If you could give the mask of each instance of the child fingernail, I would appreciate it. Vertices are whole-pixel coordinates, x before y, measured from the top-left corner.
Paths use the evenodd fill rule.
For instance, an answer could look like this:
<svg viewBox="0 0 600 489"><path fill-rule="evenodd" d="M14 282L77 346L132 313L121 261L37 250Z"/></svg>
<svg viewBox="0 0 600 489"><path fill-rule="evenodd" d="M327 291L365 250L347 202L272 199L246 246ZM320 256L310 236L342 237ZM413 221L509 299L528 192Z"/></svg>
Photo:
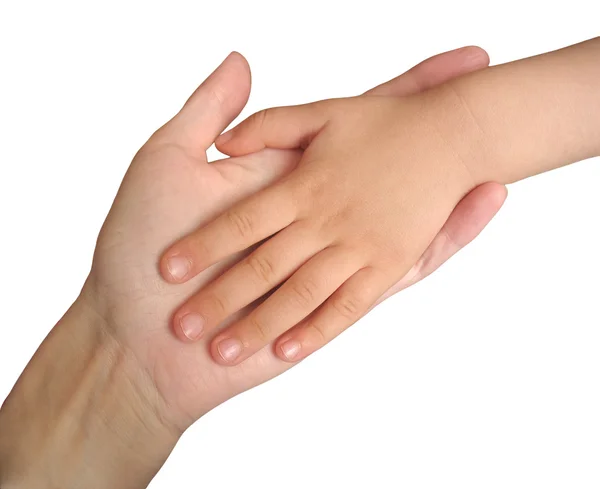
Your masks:
<svg viewBox="0 0 600 489"><path fill-rule="evenodd" d="M180 319L180 326L183 333L188 339L193 341L199 339L202 334L204 330L204 319L199 314L191 313L187 314Z"/></svg>
<svg viewBox="0 0 600 489"><path fill-rule="evenodd" d="M230 363L234 361L238 358L241 353L242 349L242 345L240 341L234 338L223 339L218 345L217 348L220 355L223 360Z"/></svg>
<svg viewBox="0 0 600 489"><path fill-rule="evenodd" d="M218 137L216 141L217 144L223 144L227 142L232 139L233 135L233 130L229 130Z"/></svg>
<svg viewBox="0 0 600 489"><path fill-rule="evenodd" d="M280 347L281 352L286 359L290 361L297 357L299 352L301 348L301 344L295 340L291 339L284 342Z"/></svg>
<svg viewBox="0 0 600 489"><path fill-rule="evenodd" d="M190 264L189 260L183 257L179 256L175 256L167 259L167 267L169 274L173 280L179 281L183 279L189 273L190 269Z"/></svg>

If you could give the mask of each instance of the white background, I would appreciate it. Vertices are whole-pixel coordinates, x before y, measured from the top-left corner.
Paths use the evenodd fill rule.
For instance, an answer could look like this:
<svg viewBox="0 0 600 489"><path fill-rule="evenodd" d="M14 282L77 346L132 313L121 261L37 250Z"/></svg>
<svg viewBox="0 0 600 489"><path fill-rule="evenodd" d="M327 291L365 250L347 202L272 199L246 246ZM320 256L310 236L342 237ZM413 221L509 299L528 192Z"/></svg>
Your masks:
<svg viewBox="0 0 600 489"><path fill-rule="evenodd" d="M599 488L600 482L600 314L598 304L600 193L600 161L592 160L513 185L504 209L479 239L429 279L385 303L331 345L285 375L232 400L204 417L186 434L151 488L317 487L406 488ZM568 45L600 34L592 0L561 2L376 1L332 2L323 1L99 2L19 1L0 3L0 254L1 258L0 399L4 398L39 343L76 296L88 271L96 236L131 157L152 131L169 118L204 77L234 48L247 56L253 69L253 94L243 116L263 107L359 93L401 72L427 56L462 45L477 44L488 50L495 64Z"/></svg>

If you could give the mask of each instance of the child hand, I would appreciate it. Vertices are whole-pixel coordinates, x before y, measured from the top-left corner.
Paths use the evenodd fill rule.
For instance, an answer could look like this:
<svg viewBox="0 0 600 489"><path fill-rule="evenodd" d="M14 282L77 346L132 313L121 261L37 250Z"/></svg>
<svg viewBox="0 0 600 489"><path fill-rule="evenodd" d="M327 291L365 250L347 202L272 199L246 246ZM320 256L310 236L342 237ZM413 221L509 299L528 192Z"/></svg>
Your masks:
<svg viewBox="0 0 600 489"><path fill-rule="evenodd" d="M276 348L279 357L296 362L332 339L366 313L388 289L406 275L443 226L456 204L475 184L467 166L470 156L466 150L477 135L477 129L449 87L403 98L387 96L336 99L295 107L277 108L259 112L216 140L218 149L229 155L242 155L268 148L307 148L297 168L284 179L244 201L172 246L163 256L161 264L162 275L171 282L183 282L230 255L267 239L257 250L187 302L175 315L174 322L192 313L204 323L204 330L212 329L231 314L281 285L262 305L217 335L210 348L217 363L236 365L279 337ZM173 264L184 265L179 274L170 272Z"/></svg>
<svg viewBox="0 0 600 489"><path fill-rule="evenodd" d="M155 385L156 399L164 399L167 407L164 417L183 429L218 404L287 370L292 364L283 362L268 348L238 367L224 369L212 360L206 340L184 346L166 326L179 305L229 267L247 256L245 252L199 274L180 287L166 287L156 267L160 251L201 224L209 222L235 204L275 183L297 166L301 155L300 151L268 150L238 158L228 158L208 164L205 152L217 136L242 110L250 91L250 71L245 59L238 54L232 54L194 93L178 114L154 134L135 157L127 173L99 236L91 273L82 294L106 321L108 329L146 374L140 377L150 379L150 386L141 386L139 390L151 394ZM406 286L434 270L485 227L500 205L505 188L497 184L487 184L478 188L463 200L446 224L448 240L441 239L441 245L432 247L427 257L401 286ZM468 52L451 52L436 56L374 91L398 94L487 66L487 57L482 50L474 50L479 56L467 65ZM250 307L230 315L221 327L241 318L257 306Z"/></svg>

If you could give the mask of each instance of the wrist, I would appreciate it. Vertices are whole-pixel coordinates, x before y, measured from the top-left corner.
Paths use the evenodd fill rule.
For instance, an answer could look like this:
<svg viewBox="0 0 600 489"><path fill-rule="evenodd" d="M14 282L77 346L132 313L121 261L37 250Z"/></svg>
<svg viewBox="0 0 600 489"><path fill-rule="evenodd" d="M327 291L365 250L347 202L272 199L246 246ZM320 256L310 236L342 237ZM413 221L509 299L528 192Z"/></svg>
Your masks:
<svg viewBox="0 0 600 489"><path fill-rule="evenodd" d="M456 203L475 187L493 179L483 166L479 163L486 153L487 149L484 135L478 122L473 115L461 93L456 89L453 83L448 82L423 93L417 96L422 98L422 109L421 117L426 121L425 125L429 133L426 139L431 147L437 143L442 157L437 161L447 161L447 169L438 168L438 174L442 171L446 190L452 193Z"/></svg>
<svg viewBox="0 0 600 489"><path fill-rule="evenodd" d="M51 332L32 359L0 410L0 484L3 488L44 487L130 488L145 487L165 461L180 434L164 420L161 403L152 384L134 359L114 338L82 294Z"/></svg>
<svg viewBox="0 0 600 489"><path fill-rule="evenodd" d="M600 155L600 72L597 67L600 54L600 37L553 52L496 66L449 81L438 89L445 94L447 104L455 106L452 130L457 134L461 152L467 156L463 159L470 167L477 184L494 181L507 184L572 163Z"/></svg>

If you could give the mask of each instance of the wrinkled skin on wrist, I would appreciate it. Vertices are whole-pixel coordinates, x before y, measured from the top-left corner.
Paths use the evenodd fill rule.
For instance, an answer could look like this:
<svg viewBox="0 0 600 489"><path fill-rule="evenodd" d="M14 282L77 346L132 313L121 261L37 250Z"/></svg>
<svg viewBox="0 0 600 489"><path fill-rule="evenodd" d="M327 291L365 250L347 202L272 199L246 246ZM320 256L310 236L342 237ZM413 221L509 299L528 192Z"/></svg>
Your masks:
<svg viewBox="0 0 600 489"><path fill-rule="evenodd" d="M145 488L171 452L181 433L169 420L163 418L164 406L148 374L122 344L115 340L102 317L91 306L96 303L83 292L41 345L0 410L0 486L7 489L50 488Z"/></svg>

